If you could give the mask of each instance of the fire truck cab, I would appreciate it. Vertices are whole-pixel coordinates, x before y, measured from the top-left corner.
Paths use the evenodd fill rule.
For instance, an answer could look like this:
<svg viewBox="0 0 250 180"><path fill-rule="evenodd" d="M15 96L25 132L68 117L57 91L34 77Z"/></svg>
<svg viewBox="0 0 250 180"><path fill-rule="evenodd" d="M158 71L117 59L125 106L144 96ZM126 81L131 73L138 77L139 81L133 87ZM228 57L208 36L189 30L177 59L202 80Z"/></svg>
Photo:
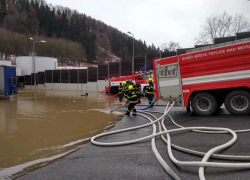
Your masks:
<svg viewBox="0 0 250 180"><path fill-rule="evenodd" d="M183 55L160 59L153 61L155 86L157 99L160 98L167 102L175 102L175 105L189 109L191 107L194 112L198 115L212 115L224 104L227 110L234 115L246 115L250 114L250 38L239 40L195 49Z"/></svg>

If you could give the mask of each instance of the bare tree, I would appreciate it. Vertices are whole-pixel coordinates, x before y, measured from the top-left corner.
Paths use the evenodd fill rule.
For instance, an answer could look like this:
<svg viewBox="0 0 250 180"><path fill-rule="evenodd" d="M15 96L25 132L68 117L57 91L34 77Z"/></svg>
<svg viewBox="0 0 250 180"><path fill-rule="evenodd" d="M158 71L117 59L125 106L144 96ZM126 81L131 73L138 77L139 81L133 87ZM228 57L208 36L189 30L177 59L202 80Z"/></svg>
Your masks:
<svg viewBox="0 0 250 180"><path fill-rule="evenodd" d="M179 48L181 48L179 45L179 43L176 43L172 41L171 41L167 44L168 43L164 43L160 46L162 47L160 48L162 52L166 52L175 51Z"/></svg>
<svg viewBox="0 0 250 180"><path fill-rule="evenodd" d="M250 24L249 20L242 15L237 14L233 16L234 15L229 15L229 14L225 12L222 14L212 15L208 18L207 18L205 23L201 26L201 30L198 37L196 39L196 44L208 44L212 43L214 38L230 36L234 36L236 33L250 31Z"/></svg>

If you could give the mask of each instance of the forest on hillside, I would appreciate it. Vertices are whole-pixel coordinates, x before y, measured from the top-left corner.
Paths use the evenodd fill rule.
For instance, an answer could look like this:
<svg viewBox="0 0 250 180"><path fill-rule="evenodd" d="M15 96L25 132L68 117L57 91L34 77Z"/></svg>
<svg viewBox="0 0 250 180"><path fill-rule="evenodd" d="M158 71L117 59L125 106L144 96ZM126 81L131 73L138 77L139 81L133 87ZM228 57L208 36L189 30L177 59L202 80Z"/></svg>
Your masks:
<svg viewBox="0 0 250 180"><path fill-rule="evenodd" d="M9 43L5 36L5 42L0 47L0 53L7 55L14 55L18 56L23 55L27 55L32 49L32 42L30 45L27 41L31 37L35 37L37 40L46 39L54 44L46 48L41 45L36 45L37 55L46 55L58 58L61 61L79 61L98 62L102 63L109 60L111 53L124 60L131 60L133 49L133 41L132 37L122 32L115 28L82 13L60 6L53 6L47 3L43 0L0 0L0 30L11 37L12 41ZM145 41L139 40L135 40L135 56L143 56L146 54L156 54L160 49L155 47L153 44L148 46ZM24 38L26 38L27 48L21 47L22 43L20 44ZM66 50L69 46L75 51ZM65 52L56 52L60 50ZM17 39L19 39L19 44L18 45ZM12 47L16 45L16 49ZM61 46L65 43L64 47ZM18 50L19 48L23 50Z"/></svg>

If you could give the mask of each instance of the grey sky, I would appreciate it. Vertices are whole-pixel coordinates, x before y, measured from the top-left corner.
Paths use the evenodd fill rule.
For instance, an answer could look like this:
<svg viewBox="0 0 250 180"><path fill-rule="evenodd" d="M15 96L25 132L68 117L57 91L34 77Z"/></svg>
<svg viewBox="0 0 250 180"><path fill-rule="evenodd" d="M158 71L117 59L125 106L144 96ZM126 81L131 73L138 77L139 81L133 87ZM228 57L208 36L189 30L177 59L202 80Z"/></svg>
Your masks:
<svg viewBox="0 0 250 180"><path fill-rule="evenodd" d="M185 48L188 47L193 47L201 25L205 22L206 17L208 17L212 14L222 13L225 11L231 14L241 14L250 19L250 1L244 0L104 0L45 0L54 5L59 5L73 9L92 17L116 28L123 32L131 31L134 34L136 39L145 40L149 44L153 43L159 47L162 43L172 41L179 42L181 47Z"/></svg>

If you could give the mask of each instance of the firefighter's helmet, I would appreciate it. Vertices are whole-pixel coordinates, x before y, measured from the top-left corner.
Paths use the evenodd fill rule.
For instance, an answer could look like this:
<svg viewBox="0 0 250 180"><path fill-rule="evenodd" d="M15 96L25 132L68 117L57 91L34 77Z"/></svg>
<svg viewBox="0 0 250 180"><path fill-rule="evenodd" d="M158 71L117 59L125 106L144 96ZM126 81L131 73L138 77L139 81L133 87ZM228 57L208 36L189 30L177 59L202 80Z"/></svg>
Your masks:
<svg viewBox="0 0 250 180"><path fill-rule="evenodd" d="M126 81L123 81L123 85L127 84L126 83Z"/></svg>
<svg viewBox="0 0 250 180"><path fill-rule="evenodd" d="M153 79L151 78L147 79L150 81L148 82L153 82Z"/></svg>
<svg viewBox="0 0 250 180"><path fill-rule="evenodd" d="M133 85L130 85L129 88L129 90L133 90Z"/></svg>

